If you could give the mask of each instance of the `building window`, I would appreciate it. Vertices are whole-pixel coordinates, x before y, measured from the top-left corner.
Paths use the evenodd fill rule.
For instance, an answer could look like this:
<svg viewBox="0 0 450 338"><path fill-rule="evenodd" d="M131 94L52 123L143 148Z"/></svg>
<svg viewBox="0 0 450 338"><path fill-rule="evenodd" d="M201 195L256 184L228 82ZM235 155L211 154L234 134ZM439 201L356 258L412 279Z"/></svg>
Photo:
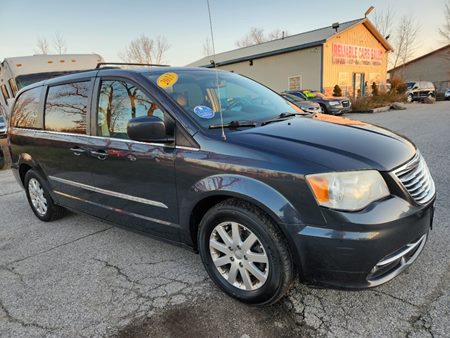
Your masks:
<svg viewBox="0 0 450 338"><path fill-rule="evenodd" d="M49 88L45 108L45 129L51 131L66 132L80 134L86 134L86 118L90 86L90 82L79 82L55 86Z"/></svg>
<svg viewBox="0 0 450 338"><path fill-rule="evenodd" d="M295 75L297 76L288 77L288 90L301 90L302 88L302 79L301 75Z"/></svg>

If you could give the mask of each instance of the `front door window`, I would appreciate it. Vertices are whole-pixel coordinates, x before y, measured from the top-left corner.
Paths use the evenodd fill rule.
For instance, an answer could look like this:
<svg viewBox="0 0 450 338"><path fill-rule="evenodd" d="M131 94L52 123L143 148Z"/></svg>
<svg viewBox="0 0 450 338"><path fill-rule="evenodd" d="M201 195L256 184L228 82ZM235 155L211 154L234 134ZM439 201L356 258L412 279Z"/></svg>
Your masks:
<svg viewBox="0 0 450 338"><path fill-rule="evenodd" d="M129 82L118 80L109 80L107 81L102 81L101 86L99 99L97 123L97 132L99 136L102 136L115 138L128 139L127 130L127 125L130 119L138 117L149 116L157 116L164 121L164 113L153 100L146 95L140 88Z"/></svg>

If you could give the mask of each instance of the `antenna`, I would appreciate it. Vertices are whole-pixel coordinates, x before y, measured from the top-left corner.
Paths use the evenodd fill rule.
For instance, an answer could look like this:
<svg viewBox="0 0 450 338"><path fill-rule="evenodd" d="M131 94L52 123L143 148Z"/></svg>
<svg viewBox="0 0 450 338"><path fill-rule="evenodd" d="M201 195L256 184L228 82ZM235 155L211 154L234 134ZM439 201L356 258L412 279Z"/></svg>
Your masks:
<svg viewBox="0 0 450 338"><path fill-rule="evenodd" d="M218 70L215 70L216 74L216 84L218 99L219 105L219 109L221 124L222 137L224 141L226 140L226 136L224 131L223 120L223 116L221 106L221 100L219 86L219 74ZM213 59L211 63L213 64L215 69L217 67L217 63L215 62L216 58L215 45L214 40L213 29L211 13L210 7L209 0L206 0L208 9L210 28L211 39L212 43Z"/></svg>

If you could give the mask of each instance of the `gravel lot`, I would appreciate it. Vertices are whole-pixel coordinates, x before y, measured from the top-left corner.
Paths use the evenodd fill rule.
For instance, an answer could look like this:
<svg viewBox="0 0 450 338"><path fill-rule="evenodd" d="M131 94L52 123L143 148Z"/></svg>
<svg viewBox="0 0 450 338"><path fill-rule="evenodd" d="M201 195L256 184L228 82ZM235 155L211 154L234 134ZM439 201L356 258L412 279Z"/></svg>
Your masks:
<svg viewBox="0 0 450 338"><path fill-rule="evenodd" d="M41 223L32 213L27 204L24 193L14 180L10 170L0 171L0 337L72 337L76 336L165 337L219 336L242 337L338 336L343 337L448 337L450 330L450 254L449 246L450 230L450 178L450 102L439 102L433 105L413 104L406 110L367 115L354 115L350 117L385 126L411 138L420 148L429 165L437 186L438 195L434 227L423 253L411 268L388 284L374 289L354 292L324 289L313 289L296 283L288 296L275 306L260 309L243 305L223 295L209 280L198 256L186 250L80 215L70 215L59 221L51 223Z"/></svg>

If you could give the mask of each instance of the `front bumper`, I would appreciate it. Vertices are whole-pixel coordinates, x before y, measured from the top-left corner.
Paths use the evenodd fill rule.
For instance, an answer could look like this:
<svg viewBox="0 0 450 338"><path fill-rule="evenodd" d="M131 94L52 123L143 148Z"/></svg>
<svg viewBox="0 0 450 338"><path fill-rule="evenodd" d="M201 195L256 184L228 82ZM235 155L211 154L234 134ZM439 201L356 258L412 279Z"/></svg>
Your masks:
<svg viewBox="0 0 450 338"><path fill-rule="evenodd" d="M350 107L336 106L331 106L327 107L327 111L331 114L334 115L341 115L345 113L351 112L352 110L351 105Z"/></svg>
<svg viewBox="0 0 450 338"><path fill-rule="evenodd" d="M424 207L413 206L403 199L396 196L392 196L386 199L377 202L360 212L352 213L335 211L327 209L323 211L324 216L329 227L311 225L294 227L294 240L300 262L301 278L308 283L353 289L371 287L382 284L392 279L413 263L420 253L425 244L428 232L432 224L434 208L434 199Z"/></svg>

